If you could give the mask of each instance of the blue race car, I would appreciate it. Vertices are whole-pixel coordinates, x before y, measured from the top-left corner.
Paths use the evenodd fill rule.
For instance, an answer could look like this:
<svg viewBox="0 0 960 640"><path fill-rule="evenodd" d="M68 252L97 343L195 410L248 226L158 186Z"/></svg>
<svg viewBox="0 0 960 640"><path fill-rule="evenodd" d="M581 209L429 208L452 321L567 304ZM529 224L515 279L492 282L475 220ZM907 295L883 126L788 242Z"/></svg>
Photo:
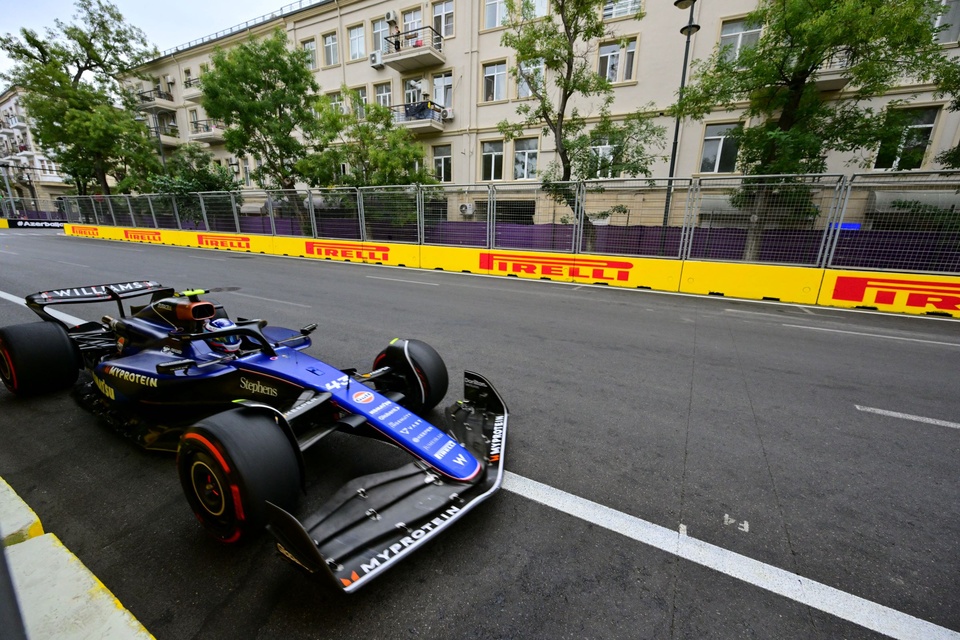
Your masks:
<svg viewBox="0 0 960 640"><path fill-rule="evenodd" d="M422 418L444 398L449 383L446 367L438 353L423 341L395 338L374 359L370 371L336 368L305 353L316 324L297 330L270 326L261 319L231 319L221 304L204 296L221 290L177 291L150 280L44 291L26 297L26 303L43 321L0 328L0 378L15 396L29 396L73 387L78 402L145 448L175 452L179 478L190 507L209 534L229 544L269 530L283 556L311 574L329 574L344 591L352 592L441 532L498 489L502 480L508 411L500 395L481 374L464 372L464 398L445 411L445 428ZM304 483L304 451L335 430L389 442L411 454L413 461L398 469L361 477L344 486L303 522L292 516ZM119 315L74 326L58 318L51 305L115 302Z"/></svg>

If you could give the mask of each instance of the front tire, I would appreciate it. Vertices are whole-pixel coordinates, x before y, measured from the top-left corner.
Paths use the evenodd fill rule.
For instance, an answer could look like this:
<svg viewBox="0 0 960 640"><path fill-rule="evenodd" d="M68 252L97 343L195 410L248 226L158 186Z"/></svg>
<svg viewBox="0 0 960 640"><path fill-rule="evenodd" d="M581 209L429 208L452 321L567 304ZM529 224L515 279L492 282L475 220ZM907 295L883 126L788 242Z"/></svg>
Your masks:
<svg viewBox="0 0 960 640"><path fill-rule="evenodd" d="M405 394L401 404L415 413L427 412L435 407L446 395L449 380L446 366L440 355L427 343L417 340L405 340L397 339L376 356L373 366L374 370L384 367L390 367L391 373L374 380L378 391L398 391Z"/></svg>
<svg viewBox="0 0 960 640"><path fill-rule="evenodd" d="M64 328L51 322L37 322L0 328L0 378L12 394L22 397L66 389L75 383L79 374L80 360L76 349Z"/></svg>
<svg viewBox="0 0 960 640"><path fill-rule="evenodd" d="M262 532L266 524L266 501L271 502L290 512L296 507L300 489L300 471L294 447L273 417L263 412L246 409L233 409L202 420L183 434L177 456L178 475L185 495L197 519L211 536L224 543L240 542Z"/></svg>

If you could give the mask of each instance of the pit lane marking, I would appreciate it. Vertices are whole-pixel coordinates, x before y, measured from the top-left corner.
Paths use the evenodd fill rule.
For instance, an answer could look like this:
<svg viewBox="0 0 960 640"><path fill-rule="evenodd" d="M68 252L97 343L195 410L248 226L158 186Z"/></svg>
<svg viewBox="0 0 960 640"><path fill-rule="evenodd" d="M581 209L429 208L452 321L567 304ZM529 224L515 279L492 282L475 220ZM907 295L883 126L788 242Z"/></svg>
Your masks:
<svg viewBox="0 0 960 640"><path fill-rule="evenodd" d="M960 347L960 343L937 341L921 339L860 332L809 326L789 324L783 324L782 326L786 327L845 334L902 341L936 345L943 346Z"/></svg>
<svg viewBox="0 0 960 640"><path fill-rule="evenodd" d="M857 410L864 412L913 421L956 429L960 429L960 423L951 422L937 419L886 410L858 405L854 405Z"/></svg>
<svg viewBox="0 0 960 640"><path fill-rule="evenodd" d="M921 638L929 640L951 639L960 640L959 633L778 568L690 537L682 524L679 532L651 523L577 496L509 472L505 472L502 488L539 503L695 563L890 637L906 640Z"/></svg>

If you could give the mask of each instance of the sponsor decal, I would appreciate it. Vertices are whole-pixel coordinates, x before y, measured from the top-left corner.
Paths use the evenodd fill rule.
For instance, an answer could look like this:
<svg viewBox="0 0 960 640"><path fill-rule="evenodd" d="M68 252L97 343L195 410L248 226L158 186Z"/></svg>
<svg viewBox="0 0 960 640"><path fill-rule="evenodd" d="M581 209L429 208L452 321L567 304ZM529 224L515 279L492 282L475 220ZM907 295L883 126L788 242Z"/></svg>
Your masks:
<svg viewBox="0 0 960 640"><path fill-rule="evenodd" d="M327 383L323 386L328 391L337 390L344 387L349 387L349 377L345 375L340 377L333 381ZM319 373L316 375L320 375Z"/></svg>
<svg viewBox="0 0 960 640"><path fill-rule="evenodd" d="M277 388L266 385L259 381L251 381L241 377L240 380L240 385L242 389L252 393L274 397L278 396L278 392Z"/></svg>
<svg viewBox="0 0 960 640"><path fill-rule="evenodd" d="M93 375L92 377L95 384L102 394L111 400L115 400L115 393L113 389L97 376Z"/></svg>
<svg viewBox="0 0 960 640"><path fill-rule="evenodd" d="M337 258L345 260L358 259L365 259L379 261L387 261L389 257L389 247L385 246L367 245L356 243L337 243L314 241L305 241L305 251L306 255L328 258Z"/></svg>
<svg viewBox="0 0 960 640"><path fill-rule="evenodd" d="M442 460L448 452L455 448L457 442L450 440L433 455L434 459Z"/></svg>
<svg viewBox="0 0 960 640"><path fill-rule="evenodd" d="M111 376L124 381L134 383L143 386L155 388L158 386L158 380L152 377L122 369L114 366L108 366L104 368L104 372Z"/></svg>
<svg viewBox="0 0 960 640"><path fill-rule="evenodd" d="M370 391L359 391L354 393L352 397L354 401L360 404L368 404L372 402L375 398L374 394Z"/></svg>
<svg viewBox="0 0 960 640"><path fill-rule="evenodd" d="M49 221L27 220L8 220L9 228L63 228L65 224L63 221Z"/></svg>
<svg viewBox="0 0 960 640"><path fill-rule="evenodd" d="M633 264L629 262L613 259L558 257L530 254L516 255L482 252L480 256L479 268L495 272L518 275L522 274L546 277L554 276L609 281L628 281Z"/></svg>
<svg viewBox="0 0 960 640"><path fill-rule="evenodd" d="M865 305L899 305L921 309L931 308L947 311L960 311L960 283L950 283L927 280L912 280L851 276L838 276L834 288L832 296L833 300L861 303Z"/></svg>
<svg viewBox="0 0 960 640"><path fill-rule="evenodd" d="M129 282L103 286L95 286L56 290L40 293L41 297L45 299L54 298L91 298L93 299L109 297L107 290L119 293L134 291L154 286L157 283L151 282Z"/></svg>
<svg viewBox="0 0 960 640"><path fill-rule="evenodd" d="M73 234L79 236L98 238L99 236L99 230L97 227L77 226L73 226Z"/></svg>
<svg viewBox="0 0 960 640"><path fill-rule="evenodd" d="M152 243L162 243L162 235L160 231L156 230L144 230L136 229L134 230L124 230L124 235L125 239L132 241Z"/></svg>
<svg viewBox="0 0 960 640"><path fill-rule="evenodd" d="M465 465L467 461L466 457L465 457L462 453L457 455L453 462L461 466Z"/></svg>
<svg viewBox="0 0 960 640"><path fill-rule="evenodd" d="M204 247L222 249L230 249L234 250L238 249L247 250L251 249L251 241L250 237L244 236L222 235L216 234L198 234L197 240L200 247Z"/></svg>
<svg viewBox="0 0 960 640"><path fill-rule="evenodd" d="M456 515L461 510L457 507L451 506L440 515L418 528L410 532L410 536L406 536L368 559L368 563L361 563L361 571L366 575L378 568L386 562L401 554L406 549L414 545L419 540L427 536L430 532L439 527ZM348 586L353 582L343 579L344 586Z"/></svg>
<svg viewBox="0 0 960 640"><path fill-rule="evenodd" d="M489 449L489 459L490 463L499 461L501 453L505 427L504 422L504 416L497 416L494 423L494 427Z"/></svg>

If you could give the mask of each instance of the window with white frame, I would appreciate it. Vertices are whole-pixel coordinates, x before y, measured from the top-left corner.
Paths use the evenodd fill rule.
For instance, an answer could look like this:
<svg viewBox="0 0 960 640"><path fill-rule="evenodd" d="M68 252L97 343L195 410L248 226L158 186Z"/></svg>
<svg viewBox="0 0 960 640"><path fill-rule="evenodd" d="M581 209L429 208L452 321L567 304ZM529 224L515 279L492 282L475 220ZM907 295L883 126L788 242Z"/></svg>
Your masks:
<svg viewBox="0 0 960 640"><path fill-rule="evenodd" d="M498 27L505 23L507 19L506 0L485 0L484 19L483 28L488 29Z"/></svg>
<svg viewBox="0 0 960 640"><path fill-rule="evenodd" d="M483 70L483 101L488 102L502 100L506 99L506 62L498 62L484 65Z"/></svg>
<svg viewBox="0 0 960 640"><path fill-rule="evenodd" d="M930 142L939 107L905 109L902 113L906 118L907 123L899 139L893 143L882 144L879 150L875 164L875 169L904 170L917 169L921 167Z"/></svg>
<svg viewBox="0 0 960 640"><path fill-rule="evenodd" d="M404 79L404 100L405 104L420 102L422 98L422 94L421 79Z"/></svg>
<svg viewBox="0 0 960 640"><path fill-rule="evenodd" d="M759 41L762 29L759 25L750 24L744 19L724 21L721 26L721 33L720 46L724 51L724 58L728 61L736 61L743 50L755 46Z"/></svg>
<svg viewBox="0 0 960 640"><path fill-rule="evenodd" d="M738 146L736 140L730 137L730 133L740 128L742 125L738 123L728 123L724 124L706 124L700 167L700 173L729 173L735 171L738 152Z"/></svg>
<svg viewBox="0 0 960 640"><path fill-rule="evenodd" d="M547 15L549 0L533 0L534 17L543 17Z"/></svg>
<svg viewBox="0 0 960 640"><path fill-rule="evenodd" d="M453 36L454 32L453 28L454 10L454 5L453 0L445 0L433 3L433 27L436 32L444 37Z"/></svg>
<svg viewBox="0 0 960 640"><path fill-rule="evenodd" d="M354 114L358 119L363 120L366 114L366 106L368 97L366 87L359 87L352 90L356 93L352 98L352 106Z"/></svg>
<svg viewBox="0 0 960 640"><path fill-rule="evenodd" d="M349 47L349 59L354 60L361 59L366 57L365 38L365 29L364 25L356 25L348 29Z"/></svg>
<svg viewBox="0 0 960 640"><path fill-rule="evenodd" d="M960 0L940 0L942 11L935 19L934 26L940 30L937 36L938 42L943 43L957 42L960 38Z"/></svg>
<svg viewBox="0 0 960 640"><path fill-rule="evenodd" d="M534 138L518 139L514 141L514 179L518 180L527 179L535 179L537 175L538 143L538 139Z"/></svg>
<svg viewBox="0 0 960 640"><path fill-rule="evenodd" d="M441 182L452 182L452 156L451 145L437 145L433 146L434 173L437 180Z"/></svg>
<svg viewBox="0 0 960 640"><path fill-rule="evenodd" d="M252 186L251 170L250 165L249 158L245 156L242 160L242 169L243 179L244 185L248 187Z"/></svg>
<svg viewBox="0 0 960 640"><path fill-rule="evenodd" d="M338 41L336 32L334 32L323 35L324 63L326 66L330 66L339 64L339 56Z"/></svg>
<svg viewBox="0 0 960 640"><path fill-rule="evenodd" d="M633 79L636 49L636 39L622 43L618 42L601 44L599 52L598 74L613 83L629 81Z"/></svg>
<svg viewBox="0 0 960 640"><path fill-rule="evenodd" d="M387 107L392 106L392 90L391 83L388 82L374 85L375 99L377 104Z"/></svg>
<svg viewBox="0 0 960 640"><path fill-rule="evenodd" d="M481 165L481 180L503 180L504 145L503 141L482 142Z"/></svg>
<svg viewBox="0 0 960 640"><path fill-rule="evenodd" d="M407 33L411 32L415 32L422 28L423 24L422 19L422 13L421 9L414 9L412 10L404 11L402 15L403 32Z"/></svg>
<svg viewBox="0 0 960 640"><path fill-rule="evenodd" d="M433 90L432 99L438 104L443 107L447 107L452 106L452 93L453 87L452 72L449 71L433 76Z"/></svg>
<svg viewBox="0 0 960 640"><path fill-rule="evenodd" d="M543 59L539 59L534 61L527 61L520 64L520 74L518 79L517 94L517 98L527 98L532 96L531 84L535 87L542 87L545 71L545 65Z"/></svg>
<svg viewBox="0 0 960 640"><path fill-rule="evenodd" d="M613 178L614 150L614 146L610 144L608 140L604 138L597 138L591 141L591 153L593 157L593 178Z"/></svg>
<svg viewBox="0 0 960 640"><path fill-rule="evenodd" d="M373 51L384 51L386 50L384 38L389 35L389 26L385 19L381 19L383 18L372 21L371 26Z"/></svg>
<svg viewBox="0 0 960 640"><path fill-rule="evenodd" d="M307 68L312 70L317 68L316 45L316 41L312 39L301 42L302 49L307 52L307 60L306 64Z"/></svg>
<svg viewBox="0 0 960 640"><path fill-rule="evenodd" d="M340 113L345 113L344 106L343 95L339 92L328 93L327 96L330 101L331 105L334 109Z"/></svg>
<svg viewBox="0 0 960 640"><path fill-rule="evenodd" d="M633 16L639 13L641 8L641 0L607 0L604 5L603 10L603 15L604 19L618 18L621 17Z"/></svg>

